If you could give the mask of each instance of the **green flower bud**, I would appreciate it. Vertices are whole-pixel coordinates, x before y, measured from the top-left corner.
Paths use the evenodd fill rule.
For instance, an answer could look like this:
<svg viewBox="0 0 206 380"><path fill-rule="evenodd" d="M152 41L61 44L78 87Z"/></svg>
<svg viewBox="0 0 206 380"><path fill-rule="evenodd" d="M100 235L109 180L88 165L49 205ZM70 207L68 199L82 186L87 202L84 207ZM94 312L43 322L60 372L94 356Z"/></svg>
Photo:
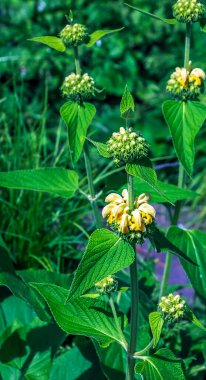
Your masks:
<svg viewBox="0 0 206 380"><path fill-rule="evenodd" d="M114 276L111 276L111 275L96 283L95 285L97 292L101 294L101 295L110 293L116 291L118 286L118 283Z"/></svg>
<svg viewBox="0 0 206 380"><path fill-rule="evenodd" d="M162 297L160 302L159 304L159 308L162 313L163 318L171 322L175 322L183 317L185 313L186 309L186 302L182 299L180 295L169 294L168 296L164 297Z"/></svg>
<svg viewBox="0 0 206 380"><path fill-rule="evenodd" d="M206 10L204 5L196 0L178 0L173 6L173 15L179 22L186 23L193 23L199 21L204 15Z"/></svg>
<svg viewBox="0 0 206 380"><path fill-rule="evenodd" d="M89 38L89 34L87 33L87 29L84 25L78 24L73 24L69 25L69 24L65 26L60 33L60 37L65 45L68 46L73 46L75 47L84 43L88 42Z"/></svg>
<svg viewBox="0 0 206 380"><path fill-rule="evenodd" d="M127 129L121 127L118 133L113 133L112 137L107 141L108 152L110 153L113 158L115 164L119 165L127 163L135 163L140 159L148 156L149 152L149 145L142 136L141 138L140 133L132 132L131 128Z"/></svg>
<svg viewBox="0 0 206 380"><path fill-rule="evenodd" d="M88 76L88 74L81 75L77 75L74 73L71 74L65 78L64 82L61 88L63 96L69 97L68 98L68 99L77 101L84 100L88 100L92 98L95 94L95 85L94 81L92 77Z"/></svg>
<svg viewBox="0 0 206 380"><path fill-rule="evenodd" d="M181 68L177 67L174 73L172 73L170 78L167 84L166 90L177 99L186 100L196 100L199 98L200 94L204 92L204 86L205 74L203 70L199 68L191 69L187 70L186 68Z"/></svg>

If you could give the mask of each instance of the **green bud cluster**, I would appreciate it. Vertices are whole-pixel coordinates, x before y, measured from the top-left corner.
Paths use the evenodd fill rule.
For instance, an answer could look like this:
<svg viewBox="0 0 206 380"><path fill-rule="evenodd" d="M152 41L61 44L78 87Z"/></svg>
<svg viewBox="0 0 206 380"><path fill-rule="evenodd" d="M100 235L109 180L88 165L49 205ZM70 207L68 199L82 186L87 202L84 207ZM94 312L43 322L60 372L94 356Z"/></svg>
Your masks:
<svg viewBox="0 0 206 380"><path fill-rule="evenodd" d="M173 15L179 22L186 23L193 23L199 21L204 15L206 10L204 5L200 2L196 0L178 0L173 6Z"/></svg>
<svg viewBox="0 0 206 380"><path fill-rule="evenodd" d="M84 25L78 24L73 24L69 25L69 24L65 26L60 33L60 37L65 45L68 46L72 46L76 47L76 46L80 45L89 41L89 34L87 33L87 29Z"/></svg>
<svg viewBox="0 0 206 380"><path fill-rule="evenodd" d="M180 295L169 294L169 295L165 297L161 297L161 300L159 304L159 308L161 311L164 319L169 321L170 322L174 322L183 317L185 313L186 309L186 302L182 299Z"/></svg>
<svg viewBox="0 0 206 380"><path fill-rule="evenodd" d="M125 130L125 128L121 127L119 132L113 133L111 138L107 142L107 148L109 152L113 158L115 164L120 165L126 163L135 163L140 159L148 156L149 150L149 145L145 140L139 133L133 132L131 128Z"/></svg>
<svg viewBox="0 0 206 380"><path fill-rule="evenodd" d="M110 293L116 291L118 286L118 283L115 277L110 275L110 276L107 277L100 281L95 284L96 289L99 294L101 294L101 295Z"/></svg>
<svg viewBox="0 0 206 380"><path fill-rule="evenodd" d="M171 75L169 80L167 84L166 90L173 96L178 99L185 100L196 100L199 98L200 94L204 92L204 86L205 74L203 70L198 68L188 70L185 68L181 68L177 67L175 71Z"/></svg>
<svg viewBox="0 0 206 380"><path fill-rule="evenodd" d="M64 82L61 88L63 96L67 96L69 98L68 99L77 101L84 100L88 100L92 98L95 94L95 84L93 78L88 75L89 74L80 75L73 73L71 74L65 78Z"/></svg>

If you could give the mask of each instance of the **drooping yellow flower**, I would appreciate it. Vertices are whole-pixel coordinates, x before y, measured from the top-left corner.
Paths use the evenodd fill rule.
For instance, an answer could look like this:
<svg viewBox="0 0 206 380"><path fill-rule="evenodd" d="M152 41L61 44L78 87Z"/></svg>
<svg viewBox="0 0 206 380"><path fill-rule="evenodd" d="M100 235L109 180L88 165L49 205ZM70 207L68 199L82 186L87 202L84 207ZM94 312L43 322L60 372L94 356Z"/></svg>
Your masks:
<svg viewBox="0 0 206 380"><path fill-rule="evenodd" d="M146 230L146 226L152 223L154 220L156 212L153 206L151 206L148 202L150 198L149 195L144 193L134 199L133 210L130 210L128 202L128 192L125 188L121 195L114 193L108 195L105 200L109 204L103 208L102 213L103 217L106 218L109 224L113 224L122 234L127 234L137 232L144 233Z"/></svg>

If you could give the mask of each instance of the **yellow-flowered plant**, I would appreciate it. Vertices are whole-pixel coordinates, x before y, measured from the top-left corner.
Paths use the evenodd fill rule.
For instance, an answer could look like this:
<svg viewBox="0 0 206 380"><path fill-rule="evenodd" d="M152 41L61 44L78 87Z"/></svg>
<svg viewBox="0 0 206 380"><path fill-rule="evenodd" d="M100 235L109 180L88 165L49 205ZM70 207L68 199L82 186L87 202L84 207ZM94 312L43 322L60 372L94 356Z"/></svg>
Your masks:
<svg viewBox="0 0 206 380"><path fill-rule="evenodd" d="M161 297L161 300L159 304L159 308L163 315L163 318L172 322L176 321L184 316L185 311L186 307L186 302L182 299L180 295L169 294L169 295L165 297Z"/></svg>
<svg viewBox="0 0 206 380"><path fill-rule="evenodd" d="M187 70L186 68L181 68L177 67L175 71L171 75L169 80L167 84L167 91L173 95L174 97L179 98L184 100L189 99L197 99L202 92L204 91L204 87L205 73L202 69L198 68L192 69Z"/></svg>
<svg viewBox="0 0 206 380"><path fill-rule="evenodd" d="M148 194L142 194L134 199L133 210L130 210L128 202L128 192L125 188L122 192L122 196L116 193L112 193L106 197L105 201L109 204L103 208L102 213L103 217L107 219L108 223L114 227L119 232L124 235L127 235L131 240L135 240L140 243L142 243L147 234L147 227L153 223L155 218L156 213L154 207L147 203L150 198Z"/></svg>
<svg viewBox="0 0 206 380"><path fill-rule="evenodd" d="M76 24L74 24L69 25L69 24L64 27L60 33L60 36L63 42L66 46L73 46L75 47L83 43L88 42L89 38L89 33L88 35L87 28L83 25L74 23Z"/></svg>

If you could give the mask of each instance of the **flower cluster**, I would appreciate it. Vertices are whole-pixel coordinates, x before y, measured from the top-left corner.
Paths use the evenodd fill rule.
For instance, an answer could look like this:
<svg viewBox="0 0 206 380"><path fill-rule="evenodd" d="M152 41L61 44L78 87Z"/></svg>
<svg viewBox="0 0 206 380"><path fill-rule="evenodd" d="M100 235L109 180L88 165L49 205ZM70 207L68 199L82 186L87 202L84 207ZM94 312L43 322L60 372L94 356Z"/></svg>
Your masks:
<svg viewBox="0 0 206 380"><path fill-rule="evenodd" d="M128 202L128 192L125 188L122 193L122 196L116 193L112 193L106 197L105 201L109 204L103 208L102 212L103 218L107 218L108 223L123 237L131 241L137 242L138 244L142 244L147 236L149 231L149 226L153 224L156 212L153 206L149 205L148 202L150 198L148 194L142 194L134 200L133 210L130 210Z"/></svg>
<svg viewBox="0 0 206 380"><path fill-rule="evenodd" d="M100 281L95 284L96 289L98 292L98 293L102 295L107 293L107 294L117 290L118 283L114 276L111 276L111 275L107 277Z"/></svg>
<svg viewBox="0 0 206 380"><path fill-rule="evenodd" d="M113 156L114 163L118 165L126 163L133 163L142 158L148 155L149 150L149 146L143 137L141 137L139 133L133 132L131 128L125 130L125 128L121 127L118 133L113 133L111 138L107 141L107 149L109 153Z"/></svg>
<svg viewBox="0 0 206 380"><path fill-rule="evenodd" d="M166 297L162 297L160 303L159 302L159 307L163 315L163 318L171 322L174 322L183 317L186 309L186 302L178 295L170 294Z"/></svg>
<svg viewBox="0 0 206 380"><path fill-rule="evenodd" d="M75 47L81 44L88 42L89 38L89 34L87 33L87 29L84 25L78 24L70 24L72 25L67 25L64 27L60 33L60 37L65 45L68 46L73 46Z"/></svg>
<svg viewBox="0 0 206 380"><path fill-rule="evenodd" d="M200 2L196 0L179 0L174 4L173 9L173 15L179 22L186 23L196 22L198 21L204 16L205 12L205 6Z"/></svg>
<svg viewBox="0 0 206 380"><path fill-rule="evenodd" d="M83 75L78 75L74 73L71 74L65 78L64 82L61 88L62 90L63 95L68 97L69 99L78 101L79 100L87 100L93 97L94 95L95 90L95 86L93 78L91 77L86 73Z"/></svg>
<svg viewBox="0 0 206 380"><path fill-rule="evenodd" d="M192 69L188 70L185 68L181 68L177 67L175 71L176 72L173 72L167 84L167 91L171 93L176 98L185 100L190 99L197 99L199 96L204 90L204 86L205 74L203 70L199 68Z"/></svg>

